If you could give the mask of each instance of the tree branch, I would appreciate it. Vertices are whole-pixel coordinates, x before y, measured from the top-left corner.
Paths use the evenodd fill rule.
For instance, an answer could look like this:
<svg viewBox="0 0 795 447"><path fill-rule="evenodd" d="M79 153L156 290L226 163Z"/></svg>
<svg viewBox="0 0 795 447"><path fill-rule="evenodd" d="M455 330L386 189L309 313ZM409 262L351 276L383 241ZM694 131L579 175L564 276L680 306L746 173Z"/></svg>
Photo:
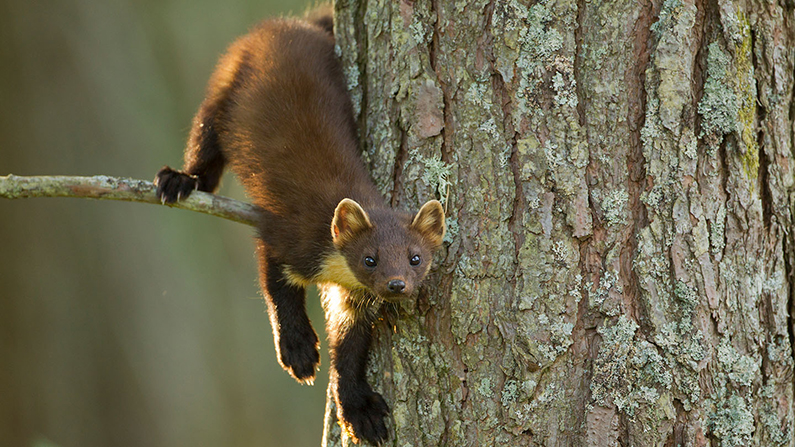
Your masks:
<svg viewBox="0 0 795 447"><path fill-rule="evenodd" d="M260 220L261 211L257 206L236 200L195 190L188 198L175 203L162 203L156 195L156 188L153 183L141 180L111 177L102 175L90 177L70 176L21 176L9 175L0 177L0 197L10 199L37 197L72 197L127 201L166 205L170 207L200 212L253 226Z"/></svg>

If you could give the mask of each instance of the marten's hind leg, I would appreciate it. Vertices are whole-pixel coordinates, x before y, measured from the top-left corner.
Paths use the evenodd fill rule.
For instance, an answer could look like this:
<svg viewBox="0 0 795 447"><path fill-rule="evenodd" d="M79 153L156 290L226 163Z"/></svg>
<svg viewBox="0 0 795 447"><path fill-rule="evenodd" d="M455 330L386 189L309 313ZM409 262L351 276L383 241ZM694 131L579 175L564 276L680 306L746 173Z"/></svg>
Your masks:
<svg viewBox="0 0 795 447"><path fill-rule="evenodd" d="M217 125L220 103L216 98L207 98L201 106L194 120L185 154L185 163L182 171L177 171L165 165L157 174L155 180L157 187L157 194L161 201L172 203L188 197L193 190L212 192L217 188L224 168L225 162L220 146Z"/></svg>

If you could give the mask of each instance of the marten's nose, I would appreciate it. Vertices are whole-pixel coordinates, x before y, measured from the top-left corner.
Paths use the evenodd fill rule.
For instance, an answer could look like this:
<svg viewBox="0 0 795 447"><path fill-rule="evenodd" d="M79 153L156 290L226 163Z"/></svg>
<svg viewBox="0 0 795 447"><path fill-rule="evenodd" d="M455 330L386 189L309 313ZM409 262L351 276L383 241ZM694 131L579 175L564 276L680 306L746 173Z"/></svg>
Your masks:
<svg viewBox="0 0 795 447"><path fill-rule="evenodd" d="M388 290L392 293L400 293L404 290L406 285L404 281L398 279L394 279L389 281L387 286Z"/></svg>

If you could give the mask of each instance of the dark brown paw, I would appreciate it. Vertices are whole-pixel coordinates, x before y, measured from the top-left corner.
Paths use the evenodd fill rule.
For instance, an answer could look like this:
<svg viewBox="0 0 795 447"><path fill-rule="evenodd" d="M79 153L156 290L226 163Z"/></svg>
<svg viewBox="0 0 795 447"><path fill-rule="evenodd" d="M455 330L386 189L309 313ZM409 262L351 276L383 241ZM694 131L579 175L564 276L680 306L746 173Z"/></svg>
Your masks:
<svg viewBox="0 0 795 447"><path fill-rule="evenodd" d="M338 417L355 444L363 440L375 445L381 445L387 438L387 430L384 418L389 415L389 408L381 395L368 389L368 392L355 397L338 401Z"/></svg>
<svg viewBox="0 0 795 447"><path fill-rule="evenodd" d="M279 361L283 368L299 382L303 384L314 385L315 374L318 368L320 360L319 351L319 342L317 336L313 331L310 336L308 333L298 337L294 336L282 337L279 342Z"/></svg>
<svg viewBox="0 0 795 447"><path fill-rule="evenodd" d="M198 186L198 178L172 169L165 165L156 175L154 182L157 187L157 196L163 203L174 203L179 200L187 198Z"/></svg>

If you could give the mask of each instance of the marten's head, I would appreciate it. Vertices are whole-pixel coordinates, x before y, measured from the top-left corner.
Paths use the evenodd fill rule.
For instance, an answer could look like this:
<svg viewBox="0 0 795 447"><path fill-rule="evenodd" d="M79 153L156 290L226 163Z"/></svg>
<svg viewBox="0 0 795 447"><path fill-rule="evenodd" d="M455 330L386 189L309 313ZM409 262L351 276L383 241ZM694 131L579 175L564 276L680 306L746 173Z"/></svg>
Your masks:
<svg viewBox="0 0 795 447"><path fill-rule="evenodd" d="M331 228L334 245L343 256L356 280L372 292L386 300L396 301L413 295L429 269L433 252L440 247L445 231L445 215L439 200L432 200L424 204L416 215L412 216L387 208L374 208L368 213L356 202L350 199L343 199L336 208Z"/></svg>

